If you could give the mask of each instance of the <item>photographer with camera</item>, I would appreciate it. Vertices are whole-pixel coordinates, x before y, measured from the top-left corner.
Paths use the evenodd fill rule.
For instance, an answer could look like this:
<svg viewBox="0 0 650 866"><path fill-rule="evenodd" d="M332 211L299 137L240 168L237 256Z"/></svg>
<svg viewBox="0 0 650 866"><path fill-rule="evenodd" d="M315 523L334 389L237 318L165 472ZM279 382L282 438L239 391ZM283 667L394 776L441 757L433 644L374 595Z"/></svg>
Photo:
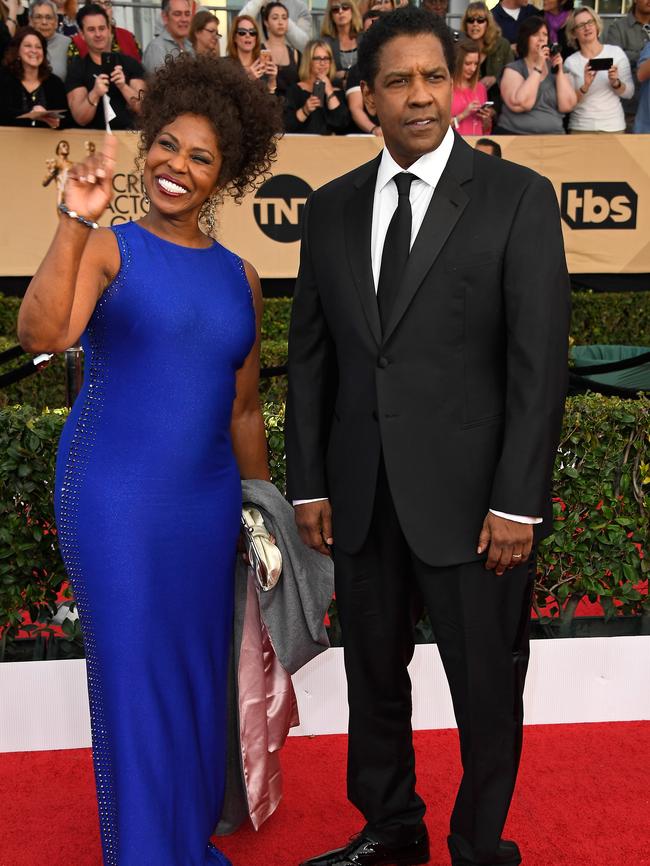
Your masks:
<svg viewBox="0 0 650 866"><path fill-rule="evenodd" d="M139 112L145 88L145 74L142 65L132 58L117 52L111 52L112 35L108 16L104 8L95 3L82 7L77 16L77 22L88 47L88 54L84 57L77 57L71 61L66 82L68 104L73 118L79 126L97 129L105 128L115 130L131 129L135 127L135 117Z"/></svg>
<svg viewBox="0 0 650 866"><path fill-rule="evenodd" d="M518 60L505 67L500 86L503 105L494 133L514 135L564 134L563 115L573 110L578 101L570 78L565 74L561 54L556 45L552 53L548 43L548 29L544 19L533 15L522 23L517 40Z"/></svg>
<svg viewBox="0 0 650 866"><path fill-rule="evenodd" d="M566 26L567 39L570 45L580 49L566 59L565 68L573 83L577 99L577 105L569 119L569 133L624 133L626 125L624 111L621 100L629 100L634 94L634 84L629 61L622 48L614 45L603 45L600 40L603 29L602 21L596 12L587 6L570 13Z"/></svg>

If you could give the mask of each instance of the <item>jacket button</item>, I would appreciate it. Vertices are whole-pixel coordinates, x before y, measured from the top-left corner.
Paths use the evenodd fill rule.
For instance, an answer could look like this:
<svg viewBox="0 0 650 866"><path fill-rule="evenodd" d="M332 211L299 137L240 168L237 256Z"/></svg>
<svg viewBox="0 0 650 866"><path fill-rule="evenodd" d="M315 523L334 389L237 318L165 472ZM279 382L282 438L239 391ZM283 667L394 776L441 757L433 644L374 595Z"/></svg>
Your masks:
<svg viewBox="0 0 650 866"><path fill-rule="evenodd" d="M383 369L384 369L389 366L389 359L384 356L380 356L378 360L378 366Z"/></svg>

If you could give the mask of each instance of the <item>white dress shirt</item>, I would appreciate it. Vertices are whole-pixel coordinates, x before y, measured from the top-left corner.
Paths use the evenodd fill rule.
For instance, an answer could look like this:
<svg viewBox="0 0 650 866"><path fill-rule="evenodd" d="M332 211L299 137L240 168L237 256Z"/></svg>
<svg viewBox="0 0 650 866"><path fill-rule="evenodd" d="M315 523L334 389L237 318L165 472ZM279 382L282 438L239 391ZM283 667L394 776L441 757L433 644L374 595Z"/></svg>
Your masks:
<svg viewBox="0 0 650 866"><path fill-rule="evenodd" d="M392 181L394 176L405 171L392 157L387 147L384 147L376 179L373 206L371 234L371 254L373 278L376 292L378 284L384 244L389 225L398 203L398 195L396 185ZM411 249L419 231L439 180L446 166L454 144L454 134L450 126L437 150L425 154L408 168L408 172L414 175L416 179L412 182L409 196L412 212ZM517 522L529 524L542 523L542 518L514 515L489 509L493 514ZM294 506L315 501L322 501L323 497L311 499L293 501Z"/></svg>

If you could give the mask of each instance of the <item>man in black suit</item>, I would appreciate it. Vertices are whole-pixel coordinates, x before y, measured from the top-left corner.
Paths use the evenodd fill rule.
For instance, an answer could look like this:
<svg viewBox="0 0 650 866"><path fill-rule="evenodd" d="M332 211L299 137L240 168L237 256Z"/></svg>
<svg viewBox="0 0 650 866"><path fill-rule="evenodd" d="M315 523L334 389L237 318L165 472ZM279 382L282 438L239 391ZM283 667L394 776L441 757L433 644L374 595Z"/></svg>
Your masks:
<svg viewBox="0 0 650 866"><path fill-rule="evenodd" d="M413 654L413 619L423 600L429 611L454 702L464 772L453 811L448 844L454 866L514 866L522 860L517 845L501 838L517 774L522 734L522 693L528 658L528 625L534 568L533 545L551 529L550 483L561 423L566 383L569 291L557 201L550 181L525 168L474 151L450 129L452 42L444 22L424 10L404 6L372 26L360 46L359 61L367 109L379 117L386 147L378 158L317 190L306 203L300 266L290 331L287 436L288 485L301 535L309 547L334 555L337 600L344 640L349 703L348 796L364 815L367 825L348 845L307 861L305 866L336 866L427 863L430 854L422 801L416 792L411 727L411 684L406 668Z"/></svg>

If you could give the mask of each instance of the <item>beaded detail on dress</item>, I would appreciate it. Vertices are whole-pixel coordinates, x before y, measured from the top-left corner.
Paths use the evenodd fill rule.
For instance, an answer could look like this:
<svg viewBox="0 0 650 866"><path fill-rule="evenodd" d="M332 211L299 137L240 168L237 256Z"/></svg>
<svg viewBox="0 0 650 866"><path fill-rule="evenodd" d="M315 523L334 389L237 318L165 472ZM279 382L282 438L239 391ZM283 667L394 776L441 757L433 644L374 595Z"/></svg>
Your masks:
<svg viewBox="0 0 650 866"><path fill-rule="evenodd" d="M105 291L97 305L87 329L90 347L88 392L77 423L61 488L58 530L61 551L80 612L85 650L93 746L93 757L104 862L104 866L118 866L117 810L113 784L109 745L109 734L106 727L102 689L102 674L97 658L92 623L92 615L87 604L84 577L81 569L77 538L74 528L79 512L79 492L94 443L95 433L103 409L105 380L108 367L107 351L100 336L102 329L96 326L101 323L105 304L122 286L129 268L131 257L129 248L122 234L116 233L121 255L121 265L119 273Z"/></svg>

